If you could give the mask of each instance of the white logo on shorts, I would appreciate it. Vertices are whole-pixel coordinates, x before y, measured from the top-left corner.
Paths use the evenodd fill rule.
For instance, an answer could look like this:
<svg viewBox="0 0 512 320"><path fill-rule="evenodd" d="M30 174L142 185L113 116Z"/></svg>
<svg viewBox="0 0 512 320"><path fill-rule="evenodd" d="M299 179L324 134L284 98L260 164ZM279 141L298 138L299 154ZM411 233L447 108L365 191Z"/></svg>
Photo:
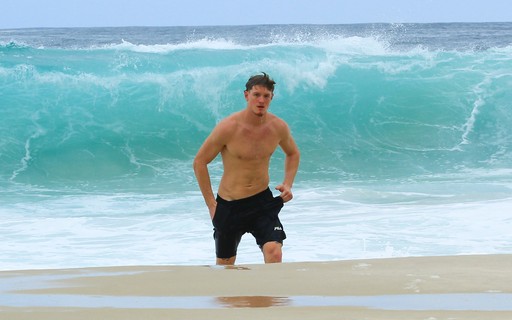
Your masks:
<svg viewBox="0 0 512 320"><path fill-rule="evenodd" d="M279 230L277 231L282 231L283 229L281 227L277 226L275 228L274 226L274 231Z"/></svg>

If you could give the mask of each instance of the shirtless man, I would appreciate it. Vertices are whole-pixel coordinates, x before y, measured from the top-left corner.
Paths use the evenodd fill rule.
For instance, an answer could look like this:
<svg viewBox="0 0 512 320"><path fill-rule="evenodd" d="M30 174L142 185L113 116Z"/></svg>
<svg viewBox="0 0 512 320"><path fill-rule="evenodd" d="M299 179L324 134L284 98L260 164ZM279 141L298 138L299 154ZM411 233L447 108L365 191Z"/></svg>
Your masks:
<svg viewBox="0 0 512 320"><path fill-rule="evenodd" d="M217 265L234 265L236 258L237 248L243 234L247 232L252 233L263 254L265 263L282 262L282 242L287 237L277 215L285 203L293 198L291 190L299 164L299 151L288 126L283 120L267 112L273 98L274 82L267 74L255 75L248 80L244 94L247 104L246 108L227 117L218 124L204 142L195 157L193 167L201 191L209 211L214 228L214 236L216 247ZM279 145L285 154L285 169L283 182L275 187L281 194L275 198L269 188L269 164L271 156ZM207 165L221 153L224 170L216 198L214 195Z"/></svg>

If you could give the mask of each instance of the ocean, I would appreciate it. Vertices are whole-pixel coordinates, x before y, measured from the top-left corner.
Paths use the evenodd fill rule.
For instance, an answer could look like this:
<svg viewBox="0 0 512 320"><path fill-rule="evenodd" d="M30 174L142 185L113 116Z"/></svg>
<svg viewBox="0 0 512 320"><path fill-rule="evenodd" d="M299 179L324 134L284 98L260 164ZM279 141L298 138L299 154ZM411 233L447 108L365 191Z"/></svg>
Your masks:
<svg viewBox="0 0 512 320"><path fill-rule="evenodd" d="M212 225L192 171L192 161L203 140L222 118L245 107L243 92L248 76L265 71L278 83L270 111L287 121L303 156L293 190L295 198L284 206L280 216L288 236L283 249L285 262L417 256L512 253L512 23L455 23L451 24L270 25L252 26L85 28L0 30L0 270L135 265L206 265L215 263ZM237 263L262 263L262 256L251 235L245 235L239 248ZM283 179L283 153L278 149L271 162L271 189ZM215 192L223 169L219 158L209 165Z"/></svg>

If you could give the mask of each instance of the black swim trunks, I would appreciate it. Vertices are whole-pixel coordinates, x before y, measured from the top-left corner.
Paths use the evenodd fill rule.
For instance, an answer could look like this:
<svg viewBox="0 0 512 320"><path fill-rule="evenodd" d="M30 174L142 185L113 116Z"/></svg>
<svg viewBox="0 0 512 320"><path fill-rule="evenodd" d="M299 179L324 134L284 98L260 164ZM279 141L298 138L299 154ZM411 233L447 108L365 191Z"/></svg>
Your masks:
<svg viewBox="0 0 512 320"><path fill-rule="evenodd" d="M264 244L271 241L275 241L282 244L286 236L282 225L278 217L279 212L283 206L283 199L279 196L274 197L270 189L267 189L255 195L242 199L230 201L225 200L217 195L217 205L214 217L212 222L214 227L214 236L216 248L216 254L218 258L229 258L235 256L237 252L237 248L243 235L248 232L254 236L258 245L262 248Z"/></svg>

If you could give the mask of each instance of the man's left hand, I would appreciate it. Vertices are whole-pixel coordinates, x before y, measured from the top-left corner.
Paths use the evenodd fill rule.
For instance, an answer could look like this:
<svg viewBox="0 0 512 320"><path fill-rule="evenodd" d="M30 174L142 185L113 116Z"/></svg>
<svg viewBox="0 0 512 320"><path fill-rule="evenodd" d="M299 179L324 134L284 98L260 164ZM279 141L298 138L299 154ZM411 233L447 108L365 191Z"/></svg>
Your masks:
<svg viewBox="0 0 512 320"><path fill-rule="evenodd" d="M293 195L290 187L284 184L281 184L277 186L276 187L275 189L281 192L280 197L283 198L283 202L285 203L293 199Z"/></svg>

